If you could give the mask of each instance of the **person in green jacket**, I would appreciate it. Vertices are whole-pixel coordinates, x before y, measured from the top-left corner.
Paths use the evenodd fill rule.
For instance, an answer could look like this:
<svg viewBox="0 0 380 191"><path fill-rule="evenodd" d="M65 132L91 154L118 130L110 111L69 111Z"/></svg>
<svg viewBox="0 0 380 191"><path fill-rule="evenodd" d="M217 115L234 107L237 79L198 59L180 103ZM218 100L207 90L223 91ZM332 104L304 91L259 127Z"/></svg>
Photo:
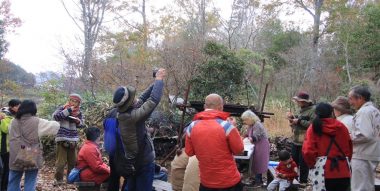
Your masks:
<svg viewBox="0 0 380 191"><path fill-rule="evenodd" d="M1 134L0 139L0 152L1 160L3 164L3 169L1 170L0 183L0 190L3 191L7 190L8 181L9 169L9 129L8 129L10 124L12 120L15 116L21 103L21 101L17 99L11 99L8 103L8 107L5 107L1 108L0 113L0 130Z"/></svg>
<svg viewBox="0 0 380 191"><path fill-rule="evenodd" d="M299 167L300 171L299 179L300 183L304 186L308 181L308 168L303 158L302 153L302 147L304 140L306 132L311 123L315 117L315 107L313 103L309 98L309 94L301 91L297 95L292 98L297 105L300 109L297 116L290 112L287 113L287 117L291 126L293 134L292 157L296 163Z"/></svg>

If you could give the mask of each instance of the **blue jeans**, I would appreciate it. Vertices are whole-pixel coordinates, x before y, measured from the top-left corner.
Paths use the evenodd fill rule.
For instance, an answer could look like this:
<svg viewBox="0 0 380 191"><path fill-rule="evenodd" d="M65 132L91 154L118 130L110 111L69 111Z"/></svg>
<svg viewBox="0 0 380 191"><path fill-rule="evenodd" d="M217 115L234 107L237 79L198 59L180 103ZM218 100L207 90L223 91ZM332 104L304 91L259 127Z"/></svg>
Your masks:
<svg viewBox="0 0 380 191"><path fill-rule="evenodd" d="M154 163L151 163L144 166L136 172L136 175L132 177L128 177L127 181L127 185L124 191L151 191L154 189L152 188L154 173L154 167L155 167Z"/></svg>
<svg viewBox="0 0 380 191"><path fill-rule="evenodd" d="M158 172L160 173L155 173L154 176L154 180L155 180L158 179L156 180L166 181L164 182L168 181L168 173L163 171Z"/></svg>
<svg viewBox="0 0 380 191"><path fill-rule="evenodd" d="M19 171L9 170L9 175L8 186L7 190L10 191L21 191L20 185L23 174L25 173L24 188L25 191L35 191L36 189L36 183L38 171L38 169L34 170Z"/></svg>

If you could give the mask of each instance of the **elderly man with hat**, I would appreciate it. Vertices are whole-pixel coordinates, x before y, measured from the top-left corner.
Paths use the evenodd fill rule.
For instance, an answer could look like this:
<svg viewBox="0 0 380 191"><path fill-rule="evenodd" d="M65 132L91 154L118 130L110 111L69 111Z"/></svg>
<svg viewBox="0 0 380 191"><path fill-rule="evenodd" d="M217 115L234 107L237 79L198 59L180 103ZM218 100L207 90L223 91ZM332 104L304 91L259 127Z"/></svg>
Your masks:
<svg viewBox="0 0 380 191"><path fill-rule="evenodd" d="M113 97L113 101L118 112L117 117L119 124L120 133L122 138L122 142L124 146L124 150L127 158L134 161L136 171L135 175L131 176L127 178L127 191L152 191L152 186L154 174L154 163L155 155L152 141L145 127L145 122L150 115L159 103L162 95L164 85L163 80L166 75L165 69L160 68L156 74L155 81L148 89L144 91L138 99L134 99L136 93L135 88L130 86L117 88Z"/></svg>
<svg viewBox="0 0 380 191"><path fill-rule="evenodd" d="M315 116L315 108L312 101L307 93L302 91L292 98L297 105L300 109L297 116L292 113L288 111L287 115L288 119L293 132L292 157L296 163L299 166L300 172L299 180L302 186L306 185L308 178L308 168L303 158L302 153L302 147L304 140L306 132L308 128Z"/></svg>

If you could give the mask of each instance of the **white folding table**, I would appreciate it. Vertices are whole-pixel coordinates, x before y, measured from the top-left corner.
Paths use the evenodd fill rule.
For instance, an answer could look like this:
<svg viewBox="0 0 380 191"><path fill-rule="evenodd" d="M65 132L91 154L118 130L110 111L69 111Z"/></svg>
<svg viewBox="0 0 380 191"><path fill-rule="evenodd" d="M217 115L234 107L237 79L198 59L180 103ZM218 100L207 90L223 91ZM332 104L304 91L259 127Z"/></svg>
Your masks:
<svg viewBox="0 0 380 191"><path fill-rule="evenodd" d="M251 171L253 158L252 156L254 152L254 144L245 142L244 145L244 151L247 151L247 155L235 155L234 158L236 159L245 160L249 160L249 164L248 175L251 176Z"/></svg>

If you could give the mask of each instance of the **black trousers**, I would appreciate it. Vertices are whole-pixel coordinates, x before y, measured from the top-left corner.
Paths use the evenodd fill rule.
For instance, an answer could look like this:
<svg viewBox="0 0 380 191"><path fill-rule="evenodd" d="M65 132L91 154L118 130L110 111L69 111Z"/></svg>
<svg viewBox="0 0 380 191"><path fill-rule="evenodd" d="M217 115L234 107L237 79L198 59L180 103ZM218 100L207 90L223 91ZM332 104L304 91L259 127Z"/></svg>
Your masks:
<svg viewBox="0 0 380 191"><path fill-rule="evenodd" d="M350 185L350 178L339 178L335 179L325 179L325 186L327 191L347 191L349 189Z"/></svg>
<svg viewBox="0 0 380 191"><path fill-rule="evenodd" d="M304 160L302 154L302 146L297 145L293 144L292 147L292 157L295 162L299 167L300 171L300 175L299 179L300 183L307 183L308 181L308 177L309 169Z"/></svg>
<svg viewBox="0 0 380 191"><path fill-rule="evenodd" d="M212 188L208 188L204 186L201 184L200 183L199 191L241 191L243 190L243 186L241 182L239 182L239 183L232 187L228 188L218 189Z"/></svg>
<svg viewBox="0 0 380 191"><path fill-rule="evenodd" d="M7 189L8 184L9 168L9 152L1 154L1 159L3 163L3 169L1 179L1 191L6 191Z"/></svg>
<svg viewBox="0 0 380 191"><path fill-rule="evenodd" d="M107 191L118 191L120 187L120 180L121 176L117 173L115 169L118 168L114 165L113 160L113 156L111 156L109 157L110 171L110 176L108 180L108 186ZM122 188L123 191L126 185L126 179L125 179L123 184L121 188Z"/></svg>

